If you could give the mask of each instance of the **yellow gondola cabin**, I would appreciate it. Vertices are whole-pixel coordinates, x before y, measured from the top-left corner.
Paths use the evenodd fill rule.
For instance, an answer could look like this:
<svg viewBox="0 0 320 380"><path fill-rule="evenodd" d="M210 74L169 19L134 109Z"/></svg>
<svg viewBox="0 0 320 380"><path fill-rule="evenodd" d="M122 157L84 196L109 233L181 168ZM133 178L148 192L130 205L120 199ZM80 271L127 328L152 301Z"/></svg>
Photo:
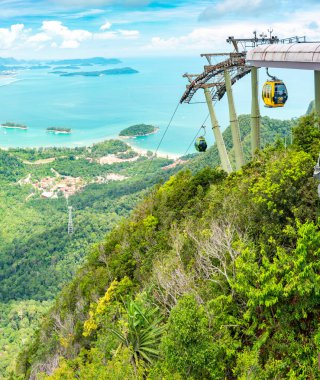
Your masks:
<svg viewBox="0 0 320 380"><path fill-rule="evenodd" d="M273 108L279 107L283 107L286 102L288 98L288 94L287 89L283 81L279 80L272 80L265 82L262 92L262 97L266 107Z"/></svg>

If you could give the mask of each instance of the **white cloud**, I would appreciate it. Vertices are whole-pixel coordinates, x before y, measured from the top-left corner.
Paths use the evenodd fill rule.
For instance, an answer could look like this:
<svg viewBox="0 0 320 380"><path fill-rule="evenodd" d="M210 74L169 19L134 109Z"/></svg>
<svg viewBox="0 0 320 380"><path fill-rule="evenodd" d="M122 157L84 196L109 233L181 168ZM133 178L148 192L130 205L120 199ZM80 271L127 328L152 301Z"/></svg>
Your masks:
<svg viewBox="0 0 320 380"><path fill-rule="evenodd" d="M68 18L71 19L79 19L83 18L88 17L99 15L105 13L105 10L101 9L89 9L84 11L71 14L68 15Z"/></svg>
<svg viewBox="0 0 320 380"><path fill-rule="evenodd" d="M196 54L208 52L223 51L231 51L232 47L225 42L227 37L232 35L241 38L246 38L254 35L251 33L256 29L258 33L265 32L270 28L274 30L274 34L281 38L296 36L306 35L310 41L315 40L319 40L320 26L313 21L320 19L320 11L308 12L301 12L297 11L286 18L284 17L281 22L265 23L259 22L259 27L258 31L256 21L241 21L229 23L217 22L214 26L210 27L195 28L189 33L184 35L168 37L154 36L148 45L143 46L141 49L145 51L156 51L161 54Z"/></svg>
<svg viewBox="0 0 320 380"><path fill-rule="evenodd" d="M60 46L60 48L65 49L75 49L79 47L80 46L80 42L79 42L75 40L66 40L65 42L64 40Z"/></svg>
<svg viewBox="0 0 320 380"><path fill-rule="evenodd" d="M109 32L97 33L96 33L93 35L93 39L98 40L110 40L118 38L116 32L112 31L107 31Z"/></svg>
<svg viewBox="0 0 320 380"><path fill-rule="evenodd" d="M104 40L123 39L135 39L139 38L140 34L140 32L136 30L118 30L114 31L110 31L99 33L94 33L93 35L93 39L96 40Z"/></svg>
<svg viewBox="0 0 320 380"><path fill-rule="evenodd" d="M41 43L46 42L52 40L52 38L48 35L45 33L38 33L28 38L28 42L35 43Z"/></svg>
<svg viewBox="0 0 320 380"><path fill-rule="evenodd" d="M118 30L119 34L124 37L126 38L133 39L138 38L140 36L140 32L136 30Z"/></svg>
<svg viewBox="0 0 320 380"><path fill-rule="evenodd" d="M57 37L62 39L64 41L72 41L81 42L89 39L92 38L92 33L86 30L78 29L76 29L72 30L67 27L63 25L61 21L44 21L41 28L43 32L49 36L57 38Z"/></svg>
<svg viewBox="0 0 320 380"><path fill-rule="evenodd" d="M41 28L42 32L40 34L43 41L47 38L47 41L53 40L63 49L74 49L79 47L81 42L92 39L92 33L86 30L78 29L71 30L67 27L63 25L61 21L44 21Z"/></svg>
<svg viewBox="0 0 320 380"><path fill-rule="evenodd" d="M25 28L24 24L16 24L14 25L13 25L9 28L0 28L0 48L3 49L9 49L13 47L18 43L21 43L26 37L27 32L28 32Z"/></svg>
<svg viewBox="0 0 320 380"><path fill-rule="evenodd" d="M110 29L112 25L110 22L107 22L103 24L100 28L100 30L104 31Z"/></svg>
<svg viewBox="0 0 320 380"><path fill-rule="evenodd" d="M91 41L93 46L100 49L106 47L107 41L116 40L138 39L140 35L139 31L122 29L111 31L107 29L108 25L104 24L104 29L100 32L94 33L84 29L71 29L66 26L60 21L43 21L40 30L34 32L30 29L26 29L23 24L15 24L8 28L0 28L0 49L5 50L19 49L24 50L28 49L32 51L36 51L44 49L56 48L65 49L77 49L84 43Z"/></svg>

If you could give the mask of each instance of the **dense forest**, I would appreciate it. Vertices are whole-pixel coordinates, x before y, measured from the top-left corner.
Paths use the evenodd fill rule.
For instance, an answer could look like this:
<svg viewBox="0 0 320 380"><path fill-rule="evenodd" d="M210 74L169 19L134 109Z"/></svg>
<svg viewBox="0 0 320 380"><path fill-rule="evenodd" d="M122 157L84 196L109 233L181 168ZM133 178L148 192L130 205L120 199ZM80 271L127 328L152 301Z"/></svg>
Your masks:
<svg viewBox="0 0 320 380"><path fill-rule="evenodd" d="M320 347L318 320L320 303L318 299L320 240L317 218L319 205L316 180L311 177L320 147L320 134L313 114L296 121L282 122L263 118L263 143L265 148L241 170L228 176L218 168L209 168L216 159L216 147L212 147L206 154L193 156L182 171L177 171L163 184L164 177L155 178L145 186L138 205L129 218L120 222L98 243L86 249L86 261L77 263L81 267L71 282L66 285L43 318L39 330L24 348L16 362L13 378L74 379L312 379L318 378L318 354ZM112 190L106 185L93 185L78 195L92 216L102 200L116 203L119 197L129 195L122 181ZM14 164L5 175L13 181L23 174L24 166L14 155L4 156ZM247 157L249 153L249 118L244 115L241 119L242 137ZM230 129L224 132L227 147L231 148ZM148 191L145 201L140 200L157 180L159 185ZM95 200L90 200L95 191L102 195ZM130 178L132 188L139 184ZM133 172L126 167L126 175Z"/></svg>
<svg viewBox="0 0 320 380"><path fill-rule="evenodd" d="M126 216L145 195L148 188L169 177L170 171L165 171L161 168L173 162L169 159L140 157L135 161L121 161L127 156L135 156L135 152L124 142L117 140L110 140L87 148L13 149L6 151L0 150L0 290L0 378L6 378L11 370L18 350L32 334L39 320L63 285L72 279L76 270L82 263L92 244L98 242L118 223ZM33 186L43 179L56 177L58 172L62 178L68 176L82 179L82 189L69 197L67 203L73 207L74 234L70 237L67 233L68 214L66 198L62 196L50 199L41 198L41 191ZM101 165L98 159L111 154L119 158L118 163ZM113 181L105 180L100 183L96 181L97 176L102 179L113 173L124 176L122 181Z"/></svg>

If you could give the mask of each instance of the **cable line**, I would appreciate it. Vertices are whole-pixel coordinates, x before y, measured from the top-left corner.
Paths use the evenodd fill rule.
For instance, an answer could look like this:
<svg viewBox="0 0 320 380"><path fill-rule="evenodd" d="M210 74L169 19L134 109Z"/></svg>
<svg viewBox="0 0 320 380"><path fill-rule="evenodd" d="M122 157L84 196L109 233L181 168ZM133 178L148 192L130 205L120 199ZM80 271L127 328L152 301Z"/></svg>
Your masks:
<svg viewBox="0 0 320 380"><path fill-rule="evenodd" d="M164 132L156 149L156 150L152 156L149 162L149 166L147 168L147 173L149 170L151 165L154 158L155 157L156 157L158 151L169 128L170 127L173 120L175 116L180 105L180 103L179 101L174 111L166 128Z"/></svg>
<svg viewBox="0 0 320 380"><path fill-rule="evenodd" d="M204 121L191 142L186 151L183 155L184 156L186 156L189 151L189 150L197 137L201 130L203 128L209 117L209 114L208 114Z"/></svg>

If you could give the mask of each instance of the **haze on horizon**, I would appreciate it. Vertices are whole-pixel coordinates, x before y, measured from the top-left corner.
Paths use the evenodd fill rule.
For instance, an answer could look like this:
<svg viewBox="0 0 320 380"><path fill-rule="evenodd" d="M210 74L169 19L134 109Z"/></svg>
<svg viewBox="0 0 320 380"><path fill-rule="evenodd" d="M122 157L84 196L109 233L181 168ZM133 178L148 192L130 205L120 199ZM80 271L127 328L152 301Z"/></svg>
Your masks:
<svg viewBox="0 0 320 380"><path fill-rule="evenodd" d="M111 57L166 56L193 56L206 51L226 49L225 39L230 35L250 36L255 29L259 33L273 29L275 34L282 38L297 35L306 35L309 40L320 40L320 3L316 0L307 0L303 2L295 0L271 0L267 2L260 0L201 0L197 1L187 0L123 0L0 0L0 57L30 58L67 58L97 56Z"/></svg>

